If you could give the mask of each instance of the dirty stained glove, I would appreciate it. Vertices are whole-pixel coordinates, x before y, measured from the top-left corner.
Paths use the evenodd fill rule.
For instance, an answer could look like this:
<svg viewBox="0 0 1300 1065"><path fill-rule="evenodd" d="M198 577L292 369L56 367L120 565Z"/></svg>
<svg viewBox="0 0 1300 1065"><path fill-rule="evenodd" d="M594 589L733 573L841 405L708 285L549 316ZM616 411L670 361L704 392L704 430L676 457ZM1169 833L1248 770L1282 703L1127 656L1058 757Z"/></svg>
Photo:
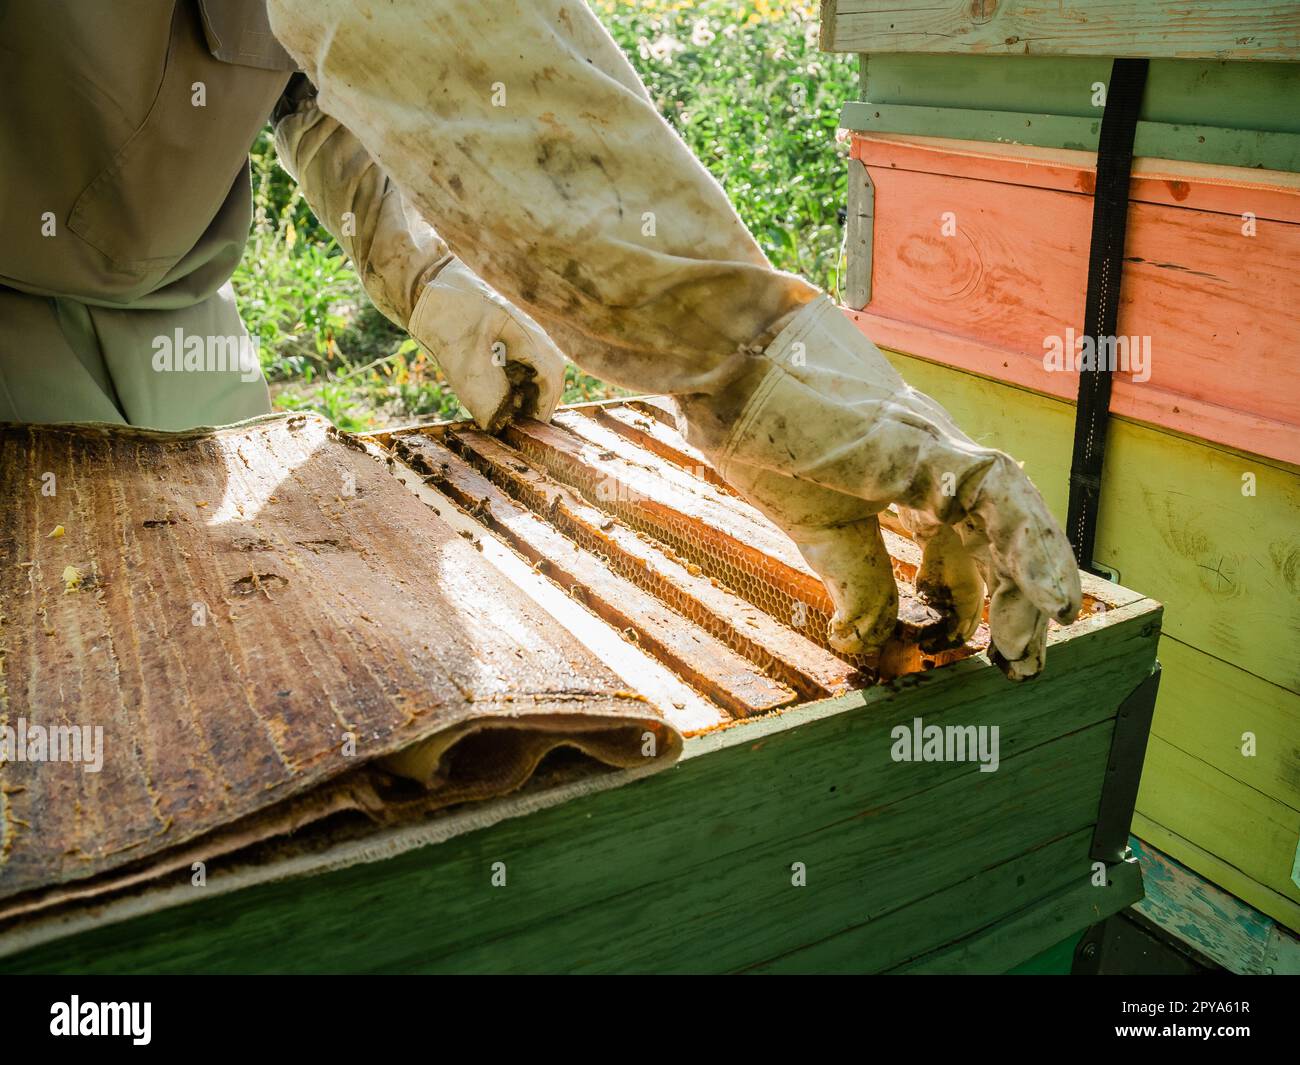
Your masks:
<svg viewBox="0 0 1300 1065"><path fill-rule="evenodd" d="M458 259L451 260L423 287L407 325L408 332L434 355L451 381L460 401L483 429L493 432L513 416L525 416L549 421L563 391L565 358L542 328L527 314L504 299Z"/></svg>
<svg viewBox="0 0 1300 1065"><path fill-rule="evenodd" d="M480 427L492 432L515 415L549 420L563 390L565 358L540 325L476 276L421 217L348 129L318 109L310 82L296 75L275 114L275 141L281 165L296 179L313 211L352 260L372 301L388 318L411 334L438 362L458 398Z"/></svg>
<svg viewBox="0 0 1300 1065"><path fill-rule="evenodd" d="M876 515L893 503L924 550L917 588L944 620L931 648L968 639L980 622L985 588L990 592L991 657L1009 678L1020 681L1036 675L1044 665L1048 619L1071 622L1082 607L1079 576L1067 539L1029 479L1007 454L971 442L933 400L908 386L878 350L824 295L790 315L734 388L715 395L692 395L680 400L688 439L708 455L722 475L796 542L805 560L822 578L835 606L829 642L841 652L870 654L879 650L895 629L898 597Z"/></svg>

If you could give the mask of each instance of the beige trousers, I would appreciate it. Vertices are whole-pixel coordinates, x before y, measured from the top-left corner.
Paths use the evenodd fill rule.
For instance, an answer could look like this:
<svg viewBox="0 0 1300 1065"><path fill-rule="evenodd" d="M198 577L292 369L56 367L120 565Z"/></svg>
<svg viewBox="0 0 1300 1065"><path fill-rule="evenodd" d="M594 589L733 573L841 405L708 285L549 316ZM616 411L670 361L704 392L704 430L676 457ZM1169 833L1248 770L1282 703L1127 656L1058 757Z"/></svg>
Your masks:
<svg viewBox="0 0 1300 1065"><path fill-rule="evenodd" d="M75 421L134 425L163 430L179 430L201 425L229 424L270 411L268 388L259 367L232 365L227 353L249 342L229 282L210 297L186 307L164 309L94 306L73 299L38 296L0 286L0 421L43 423ZM186 369L184 343L194 338L204 342L203 362ZM223 340L219 349L208 341L216 336Z"/></svg>
<svg viewBox="0 0 1300 1065"><path fill-rule="evenodd" d="M319 89L319 106L351 130L412 203L478 274L539 321L574 362L605 380L636 390L714 393L743 371L749 353L765 345L776 322L818 294L808 283L772 268L719 187L657 111L625 56L581 0L269 0L272 29Z"/></svg>

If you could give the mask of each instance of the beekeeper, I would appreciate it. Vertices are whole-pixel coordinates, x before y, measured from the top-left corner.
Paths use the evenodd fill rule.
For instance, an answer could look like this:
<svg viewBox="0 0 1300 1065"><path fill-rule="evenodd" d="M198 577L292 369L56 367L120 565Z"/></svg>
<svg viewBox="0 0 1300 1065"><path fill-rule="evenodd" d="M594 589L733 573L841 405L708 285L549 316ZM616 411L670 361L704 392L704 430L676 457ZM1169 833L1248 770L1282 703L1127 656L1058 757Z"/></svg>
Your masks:
<svg viewBox="0 0 1300 1065"><path fill-rule="evenodd" d="M126 420L164 418L175 397L138 367L142 349L100 325L105 316L189 314L197 331L238 322L224 284L238 257L248 221L245 151L266 112L279 100L276 145L319 216L353 256L372 299L438 357L465 406L485 425L519 408L546 416L556 400L559 359L540 324L583 369L626 388L677 394L688 434L738 490L791 535L833 598L832 643L844 652L873 652L893 632L898 598L876 515L894 503L925 549L917 586L943 615L954 643L975 631L988 585L994 659L1013 680L1032 677L1043 665L1048 619L1070 620L1081 605L1078 576L1067 540L1027 477L1007 455L972 443L935 402L907 386L873 345L816 288L772 268L718 186L657 112L630 64L581 0L269 0L270 28L292 61L256 26L257 8L246 3L136 3L126 6L152 10L149 77L138 70L147 34L105 26L107 66L138 91L133 112L114 107L115 134L95 133L105 152L68 182L72 202L56 201L73 250L43 254L32 236L0 252L0 283L43 297L57 335L92 337ZM265 393L241 408L232 391L209 397L212 422L264 409ZM104 71L93 84L74 78L54 94L100 110ZM34 188L7 210L6 229L39 213L42 195ZM187 93L208 75L207 109L199 119ZM212 164L220 148L232 158L224 190ZM63 364L95 376L67 339ZM307 75L282 100L288 71L297 64ZM72 23L66 2L38 5ZM159 8L175 9L165 45Z"/></svg>

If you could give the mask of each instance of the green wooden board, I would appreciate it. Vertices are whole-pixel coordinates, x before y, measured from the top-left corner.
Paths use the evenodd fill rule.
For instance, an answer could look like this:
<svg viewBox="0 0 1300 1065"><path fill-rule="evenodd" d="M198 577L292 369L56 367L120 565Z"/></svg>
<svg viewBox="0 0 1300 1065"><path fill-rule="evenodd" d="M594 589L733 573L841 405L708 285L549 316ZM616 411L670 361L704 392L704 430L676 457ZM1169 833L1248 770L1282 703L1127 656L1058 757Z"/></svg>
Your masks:
<svg viewBox="0 0 1300 1065"><path fill-rule="evenodd" d="M1158 652L1164 668L1161 691L1151 732L1211 766L1248 788L1300 810L1300 696L1181 642L1165 632Z"/></svg>
<svg viewBox="0 0 1300 1065"><path fill-rule="evenodd" d="M1078 934L1066 939L1031 959L1008 971L1008 975L1070 975L1075 953L1083 934Z"/></svg>
<svg viewBox="0 0 1300 1065"><path fill-rule="evenodd" d="M1300 927L1300 906L1289 876L1300 815L1300 685L1293 648L1300 635L1300 603L1293 560L1300 554L1300 477L1289 467L1121 419L1111 419L1097 556L1119 570L1121 581L1162 601L1166 608L1161 654L1164 672L1137 811L1152 820L1146 839L1291 928ZM1058 517L1064 517L1074 407L1064 401L903 354L885 352L907 381L938 399L974 438L1025 460L1025 467ZM1242 473L1255 473L1259 492L1242 496ZM1247 731L1255 735L1256 755L1243 756L1241 740Z"/></svg>
<svg viewBox="0 0 1300 1065"><path fill-rule="evenodd" d="M1300 911L1300 888L1289 879L1296 843L1300 838L1300 810L1246 787L1162 737L1151 736L1137 806L1142 813L1161 825L1196 825L1199 839L1214 839L1216 856L1289 901L1292 913L1276 915L1290 926L1296 927L1295 912Z"/></svg>
<svg viewBox="0 0 1300 1065"><path fill-rule="evenodd" d="M988 873L999 885L1031 853L1043 905L1059 909L1060 885L1077 882L1084 868L1118 704L1152 668L1159 608L1141 599L1081 623L1079 635L1052 646L1049 671L1029 685L1010 685L982 659L972 659L884 686L690 740L684 761L667 771L550 806L530 792L476 816L474 826L430 847L369 843L369 859L341 867L324 854L316 871L286 878L272 866L260 882L228 891L223 882L246 883L248 872L209 867L208 888L162 887L171 906L150 910L148 899L129 900L136 916L74 934L53 926L0 930L0 952L61 932L63 936L0 959L0 972L501 971L711 971L748 969L875 922L889 932L853 958L855 971L874 971L927 955L1014 912L1035 909L1032 879L1006 895L978 882ZM987 774L968 763L892 761L892 727L918 718L933 724L997 724L1001 731L1001 767ZM934 900L953 887L985 902L983 910L934 922ZM1008 967L1046 948L1036 927L999 939ZM1094 923L1096 899L1075 898L1053 942ZM504 863L506 886L492 886L495 863ZM792 883L795 862L806 869L806 887Z"/></svg>
<svg viewBox="0 0 1300 1065"><path fill-rule="evenodd" d="M856 131L909 134L1096 152L1100 126L1100 118L1080 118L1036 112L984 111L965 108L941 108L850 102L842 108L839 126ZM1197 125L1176 125L1139 121L1134 140L1134 155L1138 156L1284 171L1300 171L1300 134L1235 129Z"/></svg>
<svg viewBox="0 0 1300 1065"><path fill-rule="evenodd" d="M1110 58L1066 57L872 54L861 57L861 101L845 104L840 125L855 130L922 135L1096 151L1102 108L1097 105L1097 87L1109 81ZM1235 63L1160 59L1152 60L1135 139L1134 155L1300 172L1300 64Z"/></svg>
<svg viewBox="0 0 1300 1065"><path fill-rule="evenodd" d="M769 973L850 973L859 971L864 958L873 958L883 969L903 964L915 947L916 927L930 927L942 937L955 941L974 935L989 924L1042 898L1093 876L1092 863L1085 857L1092 830L1085 830L1022 852L997 867L980 870L974 875L897 911L876 916L835 935L754 967L754 971Z"/></svg>
<svg viewBox="0 0 1300 1065"><path fill-rule="evenodd" d="M996 923L976 936L945 947L894 971L919 974L959 971L973 973L1003 973L1024 963L1023 952L1026 943L1033 946L1036 960L1044 952L1052 950L1074 935L1074 925L1081 906L1090 916L1092 925L1139 899L1142 893L1141 873L1136 861L1127 861L1114 866L1105 888L1096 887L1089 881L1079 881L1059 892L1044 904L1026 908Z"/></svg>
<svg viewBox="0 0 1300 1065"><path fill-rule="evenodd" d="M1102 110L1093 103L1096 84L1108 82L1111 65L1110 57L948 56L873 53L862 58L862 98L873 103L1010 112L1032 111L1079 118L1098 119ZM1181 126L1203 126L1300 134L1300 65L1156 59L1151 60L1139 118L1145 122Z"/></svg>

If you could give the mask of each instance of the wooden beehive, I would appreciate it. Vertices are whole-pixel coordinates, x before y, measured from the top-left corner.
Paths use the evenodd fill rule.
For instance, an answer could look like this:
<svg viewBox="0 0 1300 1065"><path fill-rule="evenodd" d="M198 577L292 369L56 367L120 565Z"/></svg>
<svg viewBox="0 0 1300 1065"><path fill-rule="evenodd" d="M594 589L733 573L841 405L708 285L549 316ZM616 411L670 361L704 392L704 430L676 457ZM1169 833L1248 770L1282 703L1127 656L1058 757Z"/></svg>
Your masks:
<svg viewBox="0 0 1300 1065"><path fill-rule="evenodd" d="M861 99L846 104L841 123L851 131L848 312L912 384L938 398L972 436L1019 457L1059 518L1065 518L1078 374L1046 369L1044 340L1082 327L1101 97L1114 55L1151 58L1136 136L1118 333L1151 339L1150 379L1116 373L1095 557L1124 583L1159 598L1168 610L1159 654L1165 669L1133 832L1292 930L1300 930L1300 679L1293 647L1300 636L1300 467L1300 382L1292 349L1300 297L1294 267L1300 246L1300 21L1295 4L1215 2L1184 13L1159 5L1068 4L1061 8L1008 2L909 11L868 3L824 4L823 46L861 53Z"/></svg>
<svg viewBox="0 0 1300 1065"><path fill-rule="evenodd" d="M221 639L257 667L234 672L251 708L281 744L297 739L295 773L271 772L252 750L209 777L182 745L156 750L154 731L171 719L220 715L233 696L214 684L142 690L140 759L192 785L157 790L153 806L64 777L39 776L41 803L9 787L6 814L71 831L54 802L95 809L96 834L69 836L93 875L67 871L57 838L16 836L10 852L30 856L19 893L0 863L0 968L9 971L828 971L1004 971L1066 944L1141 894L1137 865L1126 859L1127 829L1155 686L1159 604L1091 577L1081 619L1051 632L1048 672L1028 685L1009 684L981 653L986 634L937 660L916 647L931 615L909 592L915 546L889 533L903 600L895 643L878 659L845 662L822 644L826 597L787 539L726 488L654 401L633 400L558 412L554 424L520 423L496 439L465 425L422 427L352 441L314 418L277 417L172 443L125 432L132 458L118 473L99 466L96 589L42 599L6 592L26 616L38 605L79 632L127 633L86 594L132 604L129 624L170 616L161 574L181 558L210 599L249 569L270 592L237 596ZM448 799L391 776L429 763L429 742L450 723L498 721L522 701L581 741L580 719L630 727L662 757L624 762L552 749L520 788L480 802L463 789ZM6 710L33 712L32 694L109 683L86 656L45 652L10 632ZM896 730L920 723L941 729L998 728L997 770L982 772L972 749L960 760L903 760ZM377 732L363 765L343 767L326 742L335 710ZM6 527L6 545L43 560L64 548L36 534L52 516L37 502ZM78 454L56 430L14 429L5 445L38 450L42 467ZM211 464L188 485L154 449L174 446L207 455ZM312 674L266 647L275 632L288 647L320 645ZM169 492L169 509L130 503L140 478ZM465 785L494 747L468 747L451 783ZM74 721L79 709L51 695L40 707ZM263 767L255 788L236 780L238 767ZM94 849L105 833L135 847ZM116 674L129 680L137 668L124 652ZM33 475L11 474L16 497ZM197 638L177 627L165 643Z"/></svg>

